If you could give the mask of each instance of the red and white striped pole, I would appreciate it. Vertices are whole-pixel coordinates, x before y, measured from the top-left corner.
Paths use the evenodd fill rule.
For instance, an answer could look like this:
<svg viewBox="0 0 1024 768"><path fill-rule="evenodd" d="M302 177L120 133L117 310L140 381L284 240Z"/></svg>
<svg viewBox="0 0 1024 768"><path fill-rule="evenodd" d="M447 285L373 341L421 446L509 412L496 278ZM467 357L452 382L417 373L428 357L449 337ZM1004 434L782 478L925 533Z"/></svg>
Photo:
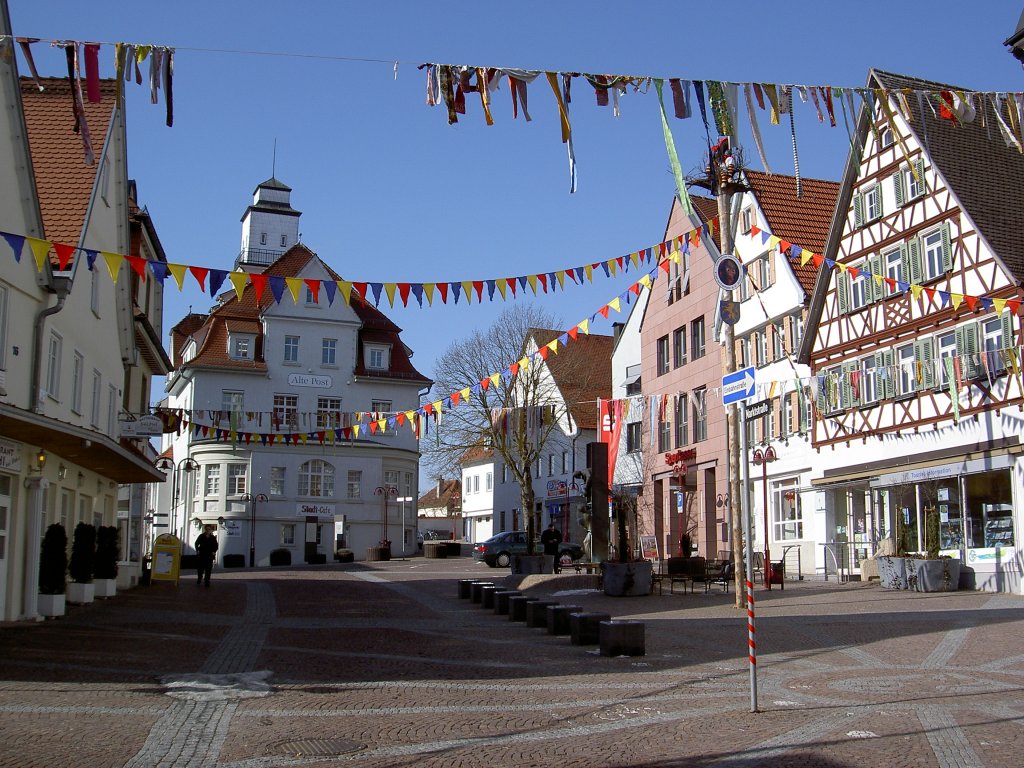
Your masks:
<svg viewBox="0 0 1024 768"><path fill-rule="evenodd" d="M753 571L753 553L751 523L749 504L750 489L749 466L746 441L746 404L742 401L739 405L739 423L741 460L740 465L742 473L741 515L744 540L744 562L746 601L746 616L750 687L751 712L755 714L758 710L757 693L757 669L755 607Z"/></svg>

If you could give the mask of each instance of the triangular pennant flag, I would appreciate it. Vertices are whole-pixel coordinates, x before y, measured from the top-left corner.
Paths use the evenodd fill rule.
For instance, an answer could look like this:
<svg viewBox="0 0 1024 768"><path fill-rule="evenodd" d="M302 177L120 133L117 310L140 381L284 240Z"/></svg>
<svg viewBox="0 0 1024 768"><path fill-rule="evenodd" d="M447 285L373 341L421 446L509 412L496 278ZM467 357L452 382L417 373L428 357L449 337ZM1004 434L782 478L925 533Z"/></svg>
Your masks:
<svg viewBox="0 0 1024 768"><path fill-rule="evenodd" d="M800 256L800 263L802 267L813 257L813 252L807 249L801 249Z"/></svg>
<svg viewBox="0 0 1024 768"><path fill-rule="evenodd" d="M58 257L58 266L60 271L65 271L72 258L76 248L70 245L54 242L53 247Z"/></svg>
<svg viewBox="0 0 1024 768"><path fill-rule="evenodd" d="M188 270L193 276L197 282L201 290L205 293L206 289L205 282L207 276L209 272L209 268L193 265L189 265Z"/></svg>
<svg viewBox="0 0 1024 768"><path fill-rule="evenodd" d="M577 327L585 334L589 334L589 320L585 319L579 323Z"/></svg>
<svg viewBox="0 0 1024 768"><path fill-rule="evenodd" d="M162 285L168 274L167 266L165 262L151 261L149 265L150 270L156 280ZM93 251L91 259L89 257L89 252L86 251L89 262L89 269L92 270L92 263L94 262L97 252Z"/></svg>
<svg viewBox="0 0 1024 768"><path fill-rule="evenodd" d="M342 298L346 305L350 305L351 301L352 283L344 280L338 280L336 283L339 291L340 291Z"/></svg>
<svg viewBox="0 0 1024 768"><path fill-rule="evenodd" d="M232 272L228 277L235 291L238 300L241 300L243 296L245 288L249 281L249 275L245 272Z"/></svg>
<svg viewBox="0 0 1024 768"><path fill-rule="evenodd" d="M390 307L394 307L394 300L397 288L397 284L388 282L383 284L384 290Z"/></svg>
<svg viewBox="0 0 1024 768"><path fill-rule="evenodd" d="M293 304L298 304L303 284L303 280L301 278L291 277L286 277L284 280L290 294L293 299Z"/></svg>
<svg viewBox="0 0 1024 768"><path fill-rule="evenodd" d="M601 307L598 311L606 320L609 312L609 305L606 304L605 306Z"/></svg>
<svg viewBox="0 0 1024 768"><path fill-rule="evenodd" d="M494 373L489 378L490 381L495 387L498 386L501 380L501 373Z"/></svg>
<svg viewBox="0 0 1024 768"><path fill-rule="evenodd" d="M922 286L915 284L911 284L910 287L914 299L920 299L922 291Z"/></svg>
<svg viewBox="0 0 1024 768"><path fill-rule="evenodd" d="M964 302L967 306L970 311L974 311L977 306L979 302L978 297L970 295L964 295Z"/></svg>
<svg viewBox="0 0 1024 768"><path fill-rule="evenodd" d="M433 283L423 283L423 290L428 302L428 306L432 306L433 297L436 285Z"/></svg>
<svg viewBox="0 0 1024 768"><path fill-rule="evenodd" d="M1006 306L1006 300L1002 299L993 299L992 301L994 310L997 314L1001 314L1004 310Z"/></svg>
<svg viewBox="0 0 1024 768"><path fill-rule="evenodd" d="M37 271L42 272L46 263L51 246L51 242L32 237L27 238L33 254Z"/></svg>
<svg viewBox="0 0 1024 768"><path fill-rule="evenodd" d="M559 339L556 338L550 342L546 345L545 345L548 349L557 354L558 349Z"/></svg>
<svg viewBox="0 0 1024 768"><path fill-rule="evenodd" d="M436 284L437 289L441 297L442 303L447 304L447 297L449 286L449 284L445 282L441 282Z"/></svg>
<svg viewBox="0 0 1024 768"><path fill-rule="evenodd" d="M516 295L517 287L517 282L516 278L507 278L506 280L509 289L513 297L517 296Z"/></svg>
<svg viewBox="0 0 1024 768"><path fill-rule="evenodd" d="M593 270L591 266L584 266L584 272L587 282L592 282L593 276Z"/></svg>
<svg viewBox="0 0 1024 768"><path fill-rule="evenodd" d="M564 291L564 282L566 273L563 269L555 273L556 279L558 283L559 288Z"/></svg>
<svg viewBox="0 0 1024 768"><path fill-rule="evenodd" d="M507 279L501 278L495 281L498 290L503 300L506 300L506 295Z"/></svg>
<svg viewBox="0 0 1024 768"><path fill-rule="evenodd" d="M303 282L310 291L312 296L313 303L318 304L319 302L319 295L321 283L320 279L304 279Z"/></svg>
<svg viewBox="0 0 1024 768"><path fill-rule="evenodd" d="M567 336L571 338L574 342L578 338L579 328L578 326L575 326L567 331Z"/></svg>
<svg viewBox="0 0 1024 768"><path fill-rule="evenodd" d="M548 292L548 276L542 273L537 275L539 281L543 292L546 293Z"/></svg>
<svg viewBox="0 0 1024 768"><path fill-rule="evenodd" d="M550 351L547 346L542 346L538 348L537 353L541 358L541 359L546 361L549 351Z"/></svg>
<svg viewBox="0 0 1024 768"><path fill-rule="evenodd" d="M617 312L621 312L621 303L620 298L616 297L609 302L609 306Z"/></svg>
<svg viewBox="0 0 1024 768"><path fill-rule="evenodd" d="M334 300L338 289L337 283L333 280L326 280L321 282L324 291L327 297L329 306L333 305Z"/></svg>
<svg viewBox="0 0 1024 768"><path fill-rule="evenodd" d="M266 275L251 273L249 275L249 279L254 289L254 297L257 303L258 304L267 286L268 278Z"/></svg>
<svg viewBox="0 0 1024 768"><path fill-rule="evenodd" d="M211 297L215 296L220 289L228 274L227 271L216 269L211 269L209 273L210 277L210 283L209 292Z"/></svg>
<svg viewBox="0 0 1024 768"><path fill-rule="evenodd" d="M102 257L103 257L111 277L112 281L116 282L120 267L123 262L123 257L119 254L108 252L101 252Z"/></svg>
<svg viewBox="0 0 1024 768"><path fill-rule="evenodd" d="M464 402L468 402L470 398L471 391L472 390L468 387L460 391L461 398Z"/></svg>
<svg viewBox="0 0 1024 768"><path fill-rule="evenodd" d="M472 304L472 295L474 286L472 281L463 281L461 284L462 291L464 296L466 297L467 303Z"/></svg>
<svg viewBox="0 0 1024 768"><path fill-rule="evenodd" d="M152 262L153 266L152 270L157 278L162 282L167 273L166 264L162 262ZM96 258L98 257L99 251L94 249L83 249L86 255L88 270L93 271ZM162 269L162 274L157 274L156 265L159 265Z"/></svg>
<svg viewBox="0 0 1024 768"><path fill-rule="evenodd" d="M454 302L457 305L461 296L462 291L462 287L461 283L457 282L452 282L448 284L453 296Z"/></svg>
<svg viewBox="0 0 1024 768"><path fill-rule="evenodd" d="M964 301L964 294L954 293L950 293L949 295L952 301L953 306L954 310L959 309L960 304Z"/></svg>
<svg viewBox="0 0 1024 768"><path fill-rule="evenodd" d="M638 280L638 284L643 285L646 289L651 289L652 285L652 278L648 275L644 275Z"/></svg>
<svg viewBox="0 0 1024 768"><path fill-rule="evenodd" d="M423 303L424 286L418 283L410 284L412 294L416 299L420 307L422 307Z"/></svg>
<svg viewBox="0 0 1024 768"><path fill-rule="evenodd" d="M179 290L179 291L183 290L184 280L188 269L187 265L180 264L168 263L167 267L171 274L174 278Z"/></svg>
<svg viewBox="0 0 1024 768"><path fill-rule="evenodd" d="M352 287L355 291L358 298L364 303L366 302L366 292L368 287L366 282L352 282Z"/></svg>
<svg viewBox="0 0 1024 768"><path fill-rule="evenodd" d="M399 283L398 286L399 295L403 306L408 306L408 300L411 288L411 283Z"/></svg>
<svg viewBox="0 0 1024 768"><path fill-rule="evenodd" d="M269 276L268 281L275 303L280 304L286 288L285 278L278 276Z"/></svg>
<svg viewBox="0 0 1024 768"><path fill-rule="evenodd" d="M16 262L20 262L22 251L26 237L20 235L9 233L2 233L3 238L5 239L11 248Z"/></svg>
<svg viewBox="0 0 1024 768"><path fill-rule="evenodd" d="M531 275L527 277L528 283L535 297L537 293L537 275Z"/></svg>
<svg viewBox="0 0 1024 768"><path fill-rule="evenodd" d="M1007 308L1014 314L1018 314L1021 306L1021 301L1016 299L1007 299L1006 304Z"/></svg>

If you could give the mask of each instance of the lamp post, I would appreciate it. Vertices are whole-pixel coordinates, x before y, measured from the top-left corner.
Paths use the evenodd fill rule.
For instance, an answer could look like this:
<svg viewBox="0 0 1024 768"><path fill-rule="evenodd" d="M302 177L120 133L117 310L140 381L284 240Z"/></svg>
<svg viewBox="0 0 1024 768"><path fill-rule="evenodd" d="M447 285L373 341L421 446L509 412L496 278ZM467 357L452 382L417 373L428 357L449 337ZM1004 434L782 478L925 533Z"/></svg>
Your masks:
<svg viewBox="0 0 1024 768"><path fill-rule="evenodd" d="M413 497L407 496L397 497L395 500L401 504L403 531L403 558L408 554L407 551L408 544L407 537L406 512L405 503L413 501Z"/></svg>
<svg viewBox="0 0 1024 768"><path fill-rule="evenodd" d="M192 457L185 457L176 464L171 457L161 457L155 464L156 468L166 472L172 470L172 486L171 515L173 520L169 521L170 528L175 529L177 516L176 510L179 494L178 478L181 471L191 472L199 469L199 464ZM181 529L181 536L184 540L184 532L187 514L183 518L183 525Z"/></svg>
<svg viewBox="0 0 1024 768"><path fill-rule="evenodd" d="M389 496L393 498L397 497L398 489L393 486L379 486L374 489L374 494L383 497L382 543L388 541L388 517L387 513L388 501Z"/></svg>
<svg viewBox="0 0 1024 768"><path fill-rule="evenodd" d="M772 582L769 546L769 526L768 503L767 469L768 463L774 461L778 458L773 447L769 446L762 452L759 448L753 452L753 462L755 466L761 466L762 470L763 494L763 516L765 541L764 546L764 563L763 570L765 584L770 591Z"/></svg>
<svg viewBox="0 0 1024 768"><path fill-rule="evenodd" d="M258 502L265 502L269 501L269 497L263 493L254 494L246 493L240 497L243 502L251 503L250 536L249 563L249 567L253 568L255 564L255 540L256 518L256 506Z"/></svg>

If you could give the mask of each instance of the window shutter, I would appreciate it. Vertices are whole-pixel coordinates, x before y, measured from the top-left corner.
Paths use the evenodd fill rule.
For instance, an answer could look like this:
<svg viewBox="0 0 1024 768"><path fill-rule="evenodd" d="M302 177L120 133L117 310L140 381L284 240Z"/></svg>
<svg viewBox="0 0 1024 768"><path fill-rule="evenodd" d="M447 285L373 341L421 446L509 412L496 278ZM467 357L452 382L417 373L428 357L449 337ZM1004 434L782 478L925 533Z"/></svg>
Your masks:
<svg viewBox="0 0 1024 768"><path fill-rule="evenodd" d="M857 363L853 361L843 362L842 371L841 394L841 403L843 408L849 408L859 406L860 399L855 392L852 381L852 376L858 369Z"/></svg>
<svg viewBox="0 0 1024 768"><path fill-rule="evenodd" d="M922 280L922 267L920 255L920 242L915 236L906 245L906 257L905 261L907 268L904 273L907 277L910 283L916 284L920 284Z"/></svg>
<svg viewBox="0 0 1024 768"><path fill-rule="evenodd" d="M893 176L893 180L896 203L897 207L901 207L906 203L905 180L905 172L903 168L900 168Z"/></svg>
<svg viewBox="0 0 1024 768"><path fill-rule="evenodd" d="M868 258L865 263L865 267L870 274L864 276L867 283L866 289L867 303L873 303L881 299L883 294L880 286L876 283L875 276L881 274L881 257L876 255Z"/></svg>
<svg viewBox="0 0 1024 768"><path fill-rule="evenodd" d="M933 341L931 337L915 341L914 348L915 363L919 370L914 371L914 392L935 387L936 380L934 369L934 352Z"/></svg>
<svg viewBox="0 0 1024 768"><path fill-rule="evenodd" d="M864 204L862 195L858 193L853 196L854 226L856 228L863 226L864 220Z"/></svg>
<svg viewBox="0 0 1024 768"><path fill-rule="evenodd" d="M924 172L924 159L920 157L914 161L917 172L919 194L923 195L926 191L926 188Z"/></svg>
<svg viewBox="0 0 1024 768"><path fill-rule="evenodd" d="M941 227L942 251L943 272L948 272L952 270L952 251L949 224L947 223Z"/></svg>
<svg viewBox="0 0 1024 768"><path fill-rule="evenodd" d="M875 207L875 219L881 218L884 214L882 207L882 203L881 184L876 184L871 193L874 197Z"/></svg>
<svg viewBox="0 0 1024 768"><path fill-rule="evenodd" d="M781 344L784 354L793 355L795 354L796 350L787 347L791 346L790 339L792 339L792 317L787 315L782 319L784 337Z"/></svg>
<svg viewBox="0 0 1024 768"><path fill-rule="evenodd" d="M966 379L974 379L979 375L981 367L978 357L978 327L974 323L957 329L957 347L958 353L961 357L961 368L962 376Z"/></svg>
<svg viewBox="0 0 1024 768"><path fill-rule="evenodd" d="M877 384L876 389L879 399L891 399L895 393L895 382L893 368L893 353L891 349L879 351L875 355L875 372Z"/></svg>
<svg viewBox="0 0 1024 768"><path fill-rule="evenodd" d="M1013 346L1012 313L1004 311L1001 317L1001 326L1002 330L1001 343L1001 349L1005 350Z"/></svg>
<svg viewBox="0 0 1024 768"><path fill-rule="evenodd" d="M768 282L769 286L774 285L776 280L776 254L770 251L766 257L768 268ZM781 248L779 252L779 257L782 257Z"/></svg>
<svg viewBox="0 0 1024 768"><path fill-rule="evenodd" d="M839 310L839 314L847 314L849 310L849 301L850 287L849 276L847 272L842 271L836 275L837 285L837 290Z"/></svg>

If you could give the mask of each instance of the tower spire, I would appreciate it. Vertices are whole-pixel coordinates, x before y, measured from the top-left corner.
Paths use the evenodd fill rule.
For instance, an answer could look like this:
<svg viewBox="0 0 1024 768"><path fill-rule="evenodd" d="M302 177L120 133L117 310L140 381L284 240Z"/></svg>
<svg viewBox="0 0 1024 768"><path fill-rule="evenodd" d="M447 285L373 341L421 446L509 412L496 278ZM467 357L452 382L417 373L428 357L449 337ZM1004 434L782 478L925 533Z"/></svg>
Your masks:
<svg viewBox="0 0 1024 768"><path fill-rule="evenodd" d="M276 178L276 147L277 141L275 136L273 147L272 162L272 178Z"/></svg>

